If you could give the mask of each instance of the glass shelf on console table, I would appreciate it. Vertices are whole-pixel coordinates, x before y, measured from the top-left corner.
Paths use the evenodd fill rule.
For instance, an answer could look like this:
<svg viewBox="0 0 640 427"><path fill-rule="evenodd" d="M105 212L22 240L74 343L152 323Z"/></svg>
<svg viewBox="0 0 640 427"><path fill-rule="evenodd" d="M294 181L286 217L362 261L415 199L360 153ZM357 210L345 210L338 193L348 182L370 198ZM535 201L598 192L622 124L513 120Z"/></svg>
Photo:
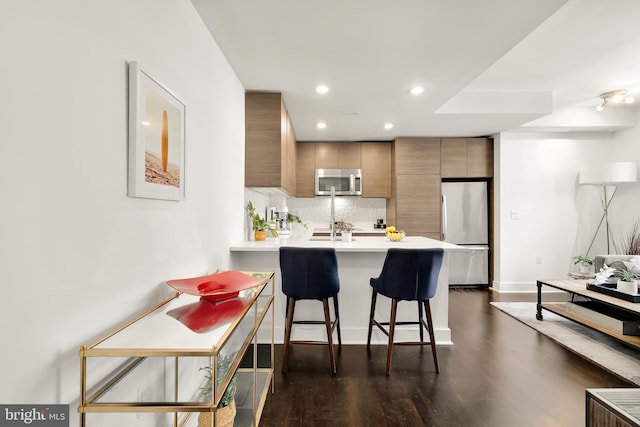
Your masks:
<svg viewBox="0 0 640 427"><path fill-rule="evenodd" d="M213 302L179 292L94 343L80 348L81 387L79 408L81 427L88 424L105 425L197 426L199 415L222 413L221 401L230 395L224 392L236 388L233 401L236 411L234 426L257 426L269 390L274 391L273 372L274 271L264 272L246 272L259 279L254 287L240 291L237 296ZM220 425L219 422L207 421L208 425ZM205 394L208 385L212 393Z"/></svg>
<svg viewBox="0 0 640 427"><path fill-rule="evenodd" d="M640 320L640 303L635 303L619 298L590 290L587 287L588 280L537 280L537 294L536 319L542 321L543 319L542 309L544 309L608 335L635 347L640 349L640 338L637 325ZM542 286L554 288L567 292L571 295L571 303L542 303ZM626 325L630 325L636 329L636 335L629 335L627 331L623 330ZM569 310L567 304L572 304L580 310ZM613 328L611 324L619 324L621 329Z"/></svg>

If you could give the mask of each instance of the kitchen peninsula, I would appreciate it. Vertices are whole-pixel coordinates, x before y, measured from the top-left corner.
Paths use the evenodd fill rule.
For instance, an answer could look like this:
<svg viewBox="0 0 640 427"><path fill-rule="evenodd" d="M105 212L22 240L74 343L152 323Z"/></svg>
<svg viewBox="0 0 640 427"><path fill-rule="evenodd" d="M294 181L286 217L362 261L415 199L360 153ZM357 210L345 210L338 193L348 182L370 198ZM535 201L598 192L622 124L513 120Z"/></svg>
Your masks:
<svg viewBox="0 0 640 427"><path fill-rule="evenodd" d="M448 324L448 293L449 277L448 252L465 251L463 247L419 236L408 236L399 242L391 242L385 237L356 236L351 242L333 241L327 238L271 239L264 241L245 241L231 246L231 268L238 270L272 270L276 271L275 292L275 339L279 344L283 342L285 311L285 298L281 290L279 263L279 246L318 247L334 247L337 252L340 283L339 303L342 339L344 344L366 344L372 291L368 280L380 274L388 248L418 249L423 248L442 248L446 252L440 273L437 291L431 303L436 343L442 345L452 344L451 333ZM296 319L316 320L322 318L322 305L314 301L299 301L296 306ZM397 321L416 320L418 313L417 304L413 302L400 302ZM400 326L396 327L396 341L415 341L418 336L418 329L416 325ZM318 339L323 329L298 325L293 332L297 339ZM390 312L390 299L383 298L378 300L375 312L388 319ZM371 342L377 344L387 344L387 337L374 328Z"/></svg>

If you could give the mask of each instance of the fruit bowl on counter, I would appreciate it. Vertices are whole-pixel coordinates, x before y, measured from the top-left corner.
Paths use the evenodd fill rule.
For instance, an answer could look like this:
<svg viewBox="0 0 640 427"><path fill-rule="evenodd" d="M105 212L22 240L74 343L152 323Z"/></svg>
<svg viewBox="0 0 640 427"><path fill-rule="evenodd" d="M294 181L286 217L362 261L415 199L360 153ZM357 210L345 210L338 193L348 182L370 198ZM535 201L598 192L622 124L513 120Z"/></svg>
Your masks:
<svg viewBox="0 0 640 427"><path fill-rule="evenodd" d="M387 238L391 241L398 242L396 241L401 241L405 236L405 231L403 230L396 230L395 226L391 226L386 228L385 233Z"/></svg>

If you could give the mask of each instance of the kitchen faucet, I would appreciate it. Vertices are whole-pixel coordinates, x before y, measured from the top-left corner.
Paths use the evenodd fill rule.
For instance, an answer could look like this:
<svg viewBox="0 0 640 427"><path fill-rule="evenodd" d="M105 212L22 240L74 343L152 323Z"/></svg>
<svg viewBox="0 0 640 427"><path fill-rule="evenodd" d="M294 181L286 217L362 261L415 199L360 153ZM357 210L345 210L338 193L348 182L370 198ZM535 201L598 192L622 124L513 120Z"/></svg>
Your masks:
<svg viewBox="0 0 640 427"><path fill-rule="evenodd" d="M335 187L331 185L331 192L330 213L330 225L331 237L331 241L336 241L335 219Z"/></svg>

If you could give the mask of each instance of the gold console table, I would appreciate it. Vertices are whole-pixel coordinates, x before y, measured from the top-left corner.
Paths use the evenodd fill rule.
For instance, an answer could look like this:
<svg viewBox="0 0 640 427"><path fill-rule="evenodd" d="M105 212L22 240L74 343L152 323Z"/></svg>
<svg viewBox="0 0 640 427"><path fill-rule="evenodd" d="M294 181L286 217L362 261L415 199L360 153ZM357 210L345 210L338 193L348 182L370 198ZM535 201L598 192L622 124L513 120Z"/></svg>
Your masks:
<svg viewBox="0 0 640 427"><path fill-rule="evenodd" d="M216 322L202 323L202 309L212 311L199 297L179 292L92 344L80 347L80 402L78 408L81 427L92 423L92 417L111 417L107 419L95 419L97 425L132 425L142 422L156 426L197 426L199 413L215 413L229 384L236 385L235 400L236 412L234 426L258 426L263 407L269 391L274 392L273 374L274 344L273 330L274 272L248 272L259 279L257 286L241 291L237 297L216 302ZM211 393L203 397L207 381L206 372L211 373ZM211 417L210 425L215 426L215 417Z"/></svg>

